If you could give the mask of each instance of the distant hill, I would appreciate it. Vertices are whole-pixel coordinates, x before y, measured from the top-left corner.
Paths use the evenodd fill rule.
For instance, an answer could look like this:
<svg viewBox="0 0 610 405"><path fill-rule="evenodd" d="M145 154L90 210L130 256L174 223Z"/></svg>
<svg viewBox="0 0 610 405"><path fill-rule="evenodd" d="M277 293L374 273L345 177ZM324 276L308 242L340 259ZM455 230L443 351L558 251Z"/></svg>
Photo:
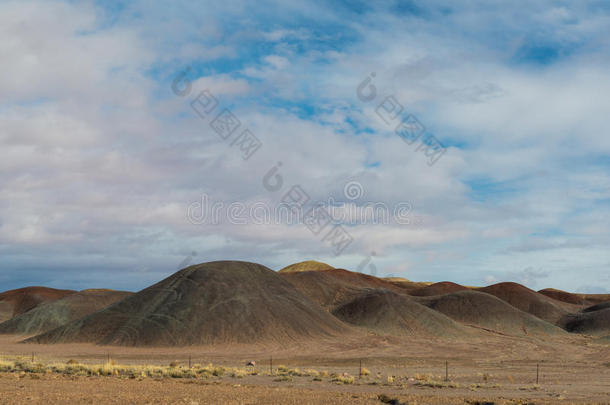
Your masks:
<svg viewBox="0 0 610 405"><path fill-rule="evenodd" d="M376 289L365 292L361 295L333 310L333 314L343 321L355 325L367 328L376 331L398 336L423 336L448 337L463 336L467 334L466 330L460 325L441 313L432 310L405 295L384 289Z"/></svg>
<svg viewBox="0 0 610 405"><path fill-rule="evenodd" d="M415 282L404 278L398 277L389 277L387 278L383 278L383 280L388 281L396 287L400 288L404 292L409 293L414 290L419 289L435 284L431 282Z"/></svg>
<svg viewBox="0 0 610 405"><path fill-rule="evenodd" d="M305 261L289 265L289 266L285 267L278 272L283 273L302 272L307 271L314 271L331 270L335 268L325 263L311 260L309 261Z"/></svg>
<svg viewBox="0 0 610 405"><path fill-rule="evenodd" d="M495 296L515 307L523 311L553 324L558 324L561 318L570 312L565 308L563 303L557 301L545 295L532 290L520 284L512 282L504 282L485 287L475 289Z"/></svg>
<svg viewBox="0 0 610 405"><path fill-rule="evenodd" d="M441 295L454 292L461 291L469 289L468 288L452 282L446 281L442 282L438 282L427 286L422 287L409 291L409 295L416 296L430 296Z"/></svg>
<svg viewBox="0 0 610 405"><path fill-rule="evenodd" d="M548 335L565 333L562 329L516 308L504 301L494 296L482 292L467 290L463 290L443 295L418 298L418 302L444 314L454 320L463 324L471 325L511 335Z"/></svg>
<svg viewBox="0 0 610 405"><path fill-rule="evenodd" d="M107 290L94 290L92 289L74 293L54 301L43 303L30 310L7 321L0 324L0 333L31 335L37 334L51 330L104 308L131 295L130 292Z"/></svg>
<svg viewBox="0 0 610 405"><path fill-rule="evenodd" d="M577 333L599 336L605 336L610 335L610 302L606 302L585 309L579 313L568 314L563 317L560 323L563 328L570 332Z"/></svg>
<svg viewBox="0 0 610 405"><path fill-rule="evenodd" d="M280 273L282 277L293 285L302 293L325 308L331 310L370 289L384 288L397 291L402 291L390 282L370 275L341 269L332 269L330 270Z"/></svg>
<svg viewBox="0 0 610 405"><path fill-rule="evenodd" d="M63 290L37 286L33 286L7 291L0 293L0 322L3 322L28 311L34 308L38 305L45 302L50 302L64 297L77 292L73 290Z"/></svg>
<svg viewBox="0 0 610 405"><path fill-rule="evenodd" d="M299 292L276 272L258 264L234 261L218 261L191 266L180 271L160 282L109 307L46 333L27 340L26 342L50 343L91 342L99 344L134 346L180 346L222 343L285 343L310 338L337 336L349 331L348 327Z"/></svg>

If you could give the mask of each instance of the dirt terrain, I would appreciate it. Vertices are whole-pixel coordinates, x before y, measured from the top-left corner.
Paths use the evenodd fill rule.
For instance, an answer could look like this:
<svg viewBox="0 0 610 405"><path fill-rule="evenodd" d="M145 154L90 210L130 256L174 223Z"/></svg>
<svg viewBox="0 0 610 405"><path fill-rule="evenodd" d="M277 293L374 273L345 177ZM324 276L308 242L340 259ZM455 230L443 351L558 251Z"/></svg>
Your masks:
<svg viewBox="0 0 610 405"><path fill-rule="evenodd" d="M387 338L372 334L356 339L317 341L306 344L287 346L234 345L179 348L140 348L101 346L86 344L58 345L20 344L17 337L0 336L0 350L6 358L23 355L28 363L33 354L35 363L59 363L105 364L110 357L110 364L163 365L178 364L175 369L185 373L207 364L239 368L242 372L226 372L220 376L179 378L165 377L65 375L61 373L0 372L0 403L13 404L38 403L136 403L205 404L209 403L256 404L384 404L380 399L401 401L393 403L426 404L470 404L491 402L497 404L607 404L610 384L610 346L593 343L590 339L570 334L568 339L550 339L540 340L529 337L507 337L491 333L487 336L466 341ZM246 362L255 360L256 367L245 368ZM360 361L367 374L360 377ZM444 380L447 363L448 381ZM536 385L537 364L539 376ZM270 374L270 361L274 370Z"/></svg>

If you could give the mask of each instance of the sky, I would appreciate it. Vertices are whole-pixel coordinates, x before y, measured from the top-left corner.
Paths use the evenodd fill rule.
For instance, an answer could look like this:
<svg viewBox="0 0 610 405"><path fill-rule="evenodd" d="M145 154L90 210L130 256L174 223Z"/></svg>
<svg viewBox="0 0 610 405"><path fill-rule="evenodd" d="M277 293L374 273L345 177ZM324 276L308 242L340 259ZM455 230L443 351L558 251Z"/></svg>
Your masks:
<svg viewBox="0 0 610 405"><path fill-rule="evenodd" d="M419 281L452 281L474 286L514 280L536 290L548 287L591 293L610 293L610 138L607 125L610 114L610 6L605 1L430 1L170 1L3 1L0 9L0 290L36 285L78 289L91 288L142 289L191 264L216 260L246 260L276 269L310 258L343 268ZM329 214L328 220L306 223L307 207L292 221L276 213L288 197ZM409 121L416 136L402 138L395 128Z"/></svg>

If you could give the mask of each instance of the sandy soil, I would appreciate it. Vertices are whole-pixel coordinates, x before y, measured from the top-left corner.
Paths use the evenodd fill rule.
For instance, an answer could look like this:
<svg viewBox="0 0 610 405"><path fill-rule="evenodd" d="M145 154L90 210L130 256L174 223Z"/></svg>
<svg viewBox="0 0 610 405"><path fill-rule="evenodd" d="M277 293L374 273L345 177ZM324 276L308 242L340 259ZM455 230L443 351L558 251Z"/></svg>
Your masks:
<svg viewBox="0 0 610 405"><path fill-rule="evenodd" d="M0 403L180 403L289 404L382 403L377 397L382 394L408 404L460 404L490 401L500 404L610 403L610 345L595 344L592 338L573 336L566 338L541 340L503 336L490 333L486 338L465 342L441 340L413 341L369 335L342 341L311 342L291 347L267 346L228 346L173 348L136 348L96 346L87 344L71 345L20 344L17 336L0 337L0 353L5 356L33 356L40 362L64 362L70 359L89 364L104 363L109 356L117 364L148 364L167 365L175 359L187 368L190 356L192 364L221 364L226 366L243 367L247 361L256 360L259 375L240 378L226 376L207 379L132 379L116 377L70 377L52 374L30 374L4 373L0 375ZM274 369L281 364L291 368L312 369L358 376L360 361L372 374L347 385L333 383L328 377L316 382L311 376L294 377L282 382L269 375L269 357L273 357ZM457 388L434 388L425 386L426 382L444 381L446 360L448 364L449 379ZM540 365L539 386L535 386L536 364ZM394 377L394 382L388 382L388 376Z"/></svg>

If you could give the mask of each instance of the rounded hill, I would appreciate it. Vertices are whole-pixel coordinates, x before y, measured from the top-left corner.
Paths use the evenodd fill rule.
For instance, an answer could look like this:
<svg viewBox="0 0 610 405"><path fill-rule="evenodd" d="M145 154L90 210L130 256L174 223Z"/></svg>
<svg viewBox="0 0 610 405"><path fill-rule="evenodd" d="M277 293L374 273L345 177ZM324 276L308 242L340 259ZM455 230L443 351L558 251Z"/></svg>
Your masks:
<svg viewBox="0 0 610 405"><path fill-rule="evenodd" d="M409 295L416 296L430 296L441 295L459 291L467 290L468 288L458 284L447 281L439 282L423 287L410 291L409 290Z"/></svg>
<svg viewBox="0 0 610 405"><path fill-rule="evenodd" d="M399 336L423 336L452 337L466 334L463 327L444 315L434 311L416 302L410 297L384 289L368 291L334 310L333 314L344 322L389 334Z"/></svg>
<svg viewBox="0 0 610 405"><path fill-rule="evenodd" d="M6 291L0 294L0 322L3 322L13 317L24 313L34 308L41 303L53 301L77 292L73 290L63 290L45 287L34 286Z"/></svg>
<svg viewBox="0 0 610 405"><path fill-rule="evenodd" d="M388 281L366 274L340 269L331 269L333 270L286 273L281 273L282 277L293 285L302 293L325 308L331 310L338 306L343 304L370 289L384 288L399 291L400 289Z"/></svg>
<svg viewBox="0 0 610 405"><path fill-rule="evenodd" d="M128 292L107 290L84 290L53 301L41 304L31 310L0 324L0 333L30 335L42 333L56 328L104 308L127 297L132 294Z"/></svg>
<svg viewBox="0 0 610 405"><path fill-rule="evenodd" d="M180 346L222 343L281 343L316 337L336 336L350 329L300 293L277 273L259 264L234 261L218 261L191 266L178 272L162 281L109 307L27 341L45 343L92 342L99 344L137 346Z"/></svg>
<svg viewBox="0 0 610 405"><path fill-rule="evenodd" d="M503 282L486 287L478 288L477 291L484 292L495 296L516 308L528 313L553 324L557 324L563 316L569 313L562 305L562 303L530 289L520 284L512 282Z"/></svg>
<svg viewBox="0 0 610 405"><path fill-rule="evenodd" d="M440 312L458 322L512 335L550 334L565 333L562 329L556 326L522 311L514 307L502 300L492 295L476 291L464 290L439 296L421 298L417 300L432 309Z"/></svg>
<svg viewBox="0 0 610 405"><path fill-rule="evenodd" d="M318 271L331 270L335 268L325 263L312 260L308 261L305 261L289 265L278 271L281 273L306 272L307 271Z"/></svg>

